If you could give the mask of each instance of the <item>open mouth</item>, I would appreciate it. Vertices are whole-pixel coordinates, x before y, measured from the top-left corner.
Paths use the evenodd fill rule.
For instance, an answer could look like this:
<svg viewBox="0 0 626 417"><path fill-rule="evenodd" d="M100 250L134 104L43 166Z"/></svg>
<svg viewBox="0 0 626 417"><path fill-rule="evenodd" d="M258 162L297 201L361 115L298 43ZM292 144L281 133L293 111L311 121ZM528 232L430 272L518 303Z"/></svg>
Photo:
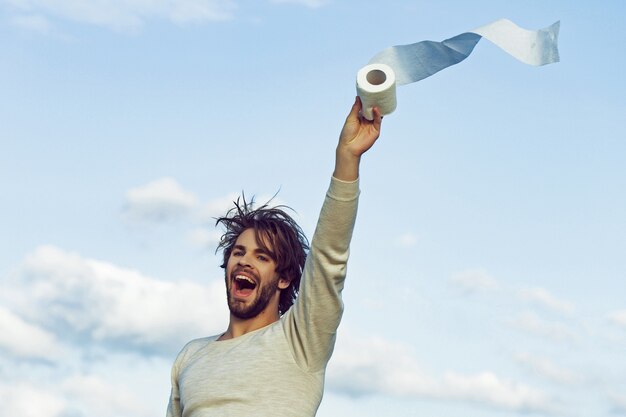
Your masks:
<svg viewBox="0 0 626 417"><path fill-rule="evenodd" d="M246 297L251 294L257 286L257 283L251 278L245 275L241 274L236 274L233 280L235 293L235 295Z"/></svg>

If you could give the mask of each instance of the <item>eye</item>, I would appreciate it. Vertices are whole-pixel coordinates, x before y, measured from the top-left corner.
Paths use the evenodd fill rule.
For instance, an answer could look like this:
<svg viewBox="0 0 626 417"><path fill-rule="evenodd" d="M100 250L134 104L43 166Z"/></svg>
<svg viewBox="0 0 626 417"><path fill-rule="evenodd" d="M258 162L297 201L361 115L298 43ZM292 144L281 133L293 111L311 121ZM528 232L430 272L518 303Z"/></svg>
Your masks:
<svg viewBox="0 0 626 417"><path fill-rule="evenodd" d="M267 256L263 255L258 255L257 257L260 261L267 262L269 261L269 258Z"/></svg>
<svg viewBox="0 0 626 417"><path fill-rule="evenodd" d="M243 251L241 250L235 250L232 252L232 256L243 256Z"/></svg>

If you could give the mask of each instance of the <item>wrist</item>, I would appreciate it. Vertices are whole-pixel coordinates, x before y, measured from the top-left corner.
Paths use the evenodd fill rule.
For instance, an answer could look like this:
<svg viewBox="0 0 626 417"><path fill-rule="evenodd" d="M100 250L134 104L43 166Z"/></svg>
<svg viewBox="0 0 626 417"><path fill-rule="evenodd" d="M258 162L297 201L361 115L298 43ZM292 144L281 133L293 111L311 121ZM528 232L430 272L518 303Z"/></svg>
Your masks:
<svg viewBox="0 0 626 417"><path fill-rule="evenodd" d="M356 156L348 152L343 152L338 148L336 153L335 168L333 175L337 179L345 181L353 181L359 178L359 174L360 156Z"/></svg>

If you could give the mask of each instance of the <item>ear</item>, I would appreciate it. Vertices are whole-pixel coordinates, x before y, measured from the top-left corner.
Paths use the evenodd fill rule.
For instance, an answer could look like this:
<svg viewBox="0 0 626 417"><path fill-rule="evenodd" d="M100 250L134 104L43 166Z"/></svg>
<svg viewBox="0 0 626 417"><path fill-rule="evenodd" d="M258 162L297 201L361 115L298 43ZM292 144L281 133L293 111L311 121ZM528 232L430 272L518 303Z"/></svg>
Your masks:
<svg viewBox="0 0 626 417"><path fill-rule="evenodd" d="M291 280L289 279L284 278L280 277L278 281L278 288L281 290L288 288L291 283Z"/></svg>

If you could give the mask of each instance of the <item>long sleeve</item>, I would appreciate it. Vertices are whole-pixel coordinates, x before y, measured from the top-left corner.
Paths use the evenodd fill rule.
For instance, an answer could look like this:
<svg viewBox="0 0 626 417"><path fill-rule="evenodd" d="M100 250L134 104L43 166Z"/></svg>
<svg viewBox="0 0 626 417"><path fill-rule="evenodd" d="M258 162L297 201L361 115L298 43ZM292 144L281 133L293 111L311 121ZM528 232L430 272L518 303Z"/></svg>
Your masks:
<svg viewBox="0 0 626 417"><path fill-rule="evenodd" d="M178 358L174 364L172 368L171 379L171 392L167 410L166 417L182 417L182 412L180 402L180 397L177 372L178 366Z"/></svg>
<svg viewBox="0 0 626 417"><path fill-rule="evenodd" d="M325 199L311 244L311 249L306 261L298 298L290 310L285 314L284 325L286 336L291 342L294 358L301 368L310 372L315 372L324 369L333 351L336 333L343 311L343 304L341 298L346 272L349 253L349 246L356 217L359 191L358 181L346 182L333 178Z"/></svg>

